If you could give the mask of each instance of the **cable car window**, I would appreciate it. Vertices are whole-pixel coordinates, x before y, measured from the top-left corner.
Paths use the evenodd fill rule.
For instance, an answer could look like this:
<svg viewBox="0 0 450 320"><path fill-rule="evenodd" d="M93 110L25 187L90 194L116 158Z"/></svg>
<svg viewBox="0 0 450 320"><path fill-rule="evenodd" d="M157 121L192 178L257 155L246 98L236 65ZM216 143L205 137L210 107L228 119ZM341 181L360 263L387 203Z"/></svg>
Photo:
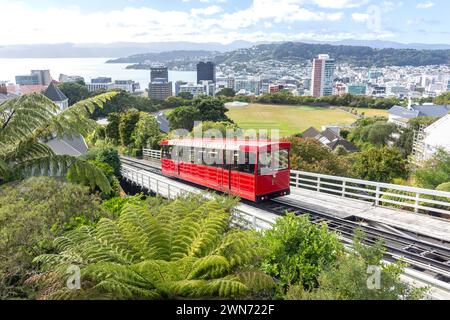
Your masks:
<svg viewBox="0 0 450 320"><path fill-rule="evenodd" d="M163 146L162 149L162 158L165 159L172 159L172 156L173 146Z"/></svg>
<svg viewBox="0 0 450 320"><path fill-rule="evenodd" d="M198 149L194 149L196 150L195 155L195 159L196 159L195 163L198 165L204 165L205 163L204 161L206 153L207 152L206 149L202 148Z"/></svg>
<svg viewBox="0 0 450 320"><path fill-rule="evenodd" d="M196 157L196 149L193 147L190 148L190 153L189 162L193 164L195 163Z"/></svg>
<svg viewBox="0 0 450 320"><path fill-rule="evenodd" d="M258 170L258 175L267 175L272 173L289 169L289 151L285 149L280 150L265 152L260 153L259 159Z"/></svg>
<svg viewBox="0 0 450 320"><path fill-rule="evenodd" d="M235 150L233 159L234 157L233 165L231 166L231 170L236 171L238 171L242 173L253 174L255 173L255 162L256 154L254 153L242 152L236 151Z"/></svg>

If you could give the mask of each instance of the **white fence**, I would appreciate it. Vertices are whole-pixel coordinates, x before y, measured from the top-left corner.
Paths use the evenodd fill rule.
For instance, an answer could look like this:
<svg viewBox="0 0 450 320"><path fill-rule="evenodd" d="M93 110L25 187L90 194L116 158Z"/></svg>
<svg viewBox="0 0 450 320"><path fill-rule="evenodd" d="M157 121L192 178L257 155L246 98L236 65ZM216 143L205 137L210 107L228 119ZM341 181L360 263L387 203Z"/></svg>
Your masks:
<svg viewBox="0 0 450 320"><path fill-rule="evenodd" d="M348 198L367 201L372 203L377 206L387 206L416 212L417 213L436 213L450 218L450 192L445 192L418 188L399 185L380 183L362 180L311 173L300 171L291 171L291 186L297 188L301 188Z"/></svg>
<svg viewBox="0 0 450 320"><path fill-rule="evenodd" d="M291 187L305 189L339 196L354 199L370 202L377 206L393 207L404 210L427 214L432 213L439 214L450 219L450 192L445 192L418 188L399 185L380 183L362 180L298 171L291 171ZM144 149L144 156L152 159L161 160L161 151L155 150Z"/></svg>
<svg viewBox="0 0 450 320"><path fill-rule="evenodd" d="M162 156L162 154L160 150L143 149L143 156L149 158L159 160L161 160Z"/></svg>

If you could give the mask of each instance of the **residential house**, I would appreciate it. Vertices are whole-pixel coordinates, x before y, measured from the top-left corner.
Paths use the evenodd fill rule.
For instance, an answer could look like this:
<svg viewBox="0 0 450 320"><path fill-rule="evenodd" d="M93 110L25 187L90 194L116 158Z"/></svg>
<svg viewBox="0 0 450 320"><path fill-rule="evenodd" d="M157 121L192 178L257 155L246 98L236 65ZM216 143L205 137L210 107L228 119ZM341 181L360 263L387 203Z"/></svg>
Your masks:
<svg viewBox="0 0 450 320"><path fill-rule="evenodd" d="M405 128L409 126L409 121L418 117L429 117L440 118L450 113L450 105L433 105L429 104L419 105L413 105L411 104L406 108L400 106L396 106L392 107L389 111L389 122L393 123L401 127L405 127Z"/></svg>
<svg viewBox="0 0 450 320"><path fill-rule="evenodd" d="M359 149L352 143L344 139L337 133L331 129L327 128L321 132L316 129L311 127L302 134L303 138L307 138L314 139L318 141L328 148L334 151L340 146L341 146L346 150L351 153L359 151Z"/></svg>

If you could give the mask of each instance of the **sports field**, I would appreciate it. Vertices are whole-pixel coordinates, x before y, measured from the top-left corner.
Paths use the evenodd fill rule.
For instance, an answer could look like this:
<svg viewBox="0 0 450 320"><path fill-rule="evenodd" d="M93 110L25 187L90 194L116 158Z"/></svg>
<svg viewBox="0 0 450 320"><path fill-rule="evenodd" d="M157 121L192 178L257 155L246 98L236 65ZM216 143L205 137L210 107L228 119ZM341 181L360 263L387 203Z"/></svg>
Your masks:
<svg viewBox="0 0 450 320"><path fill-rule="evenodd" d="M350 125L356 121L357 117L347 112L333 108L324 108L301 106L266 105L258 104L251 104L245 107L229 107L229 112L227 115L243 129L279 129L282 136L287 136L304 132L307 128L314 127L320 130L323 125ZM378 110L362 109L358 112L366 112L366 116L370 117L383 115L387 116L387 112L383 110Z"/></svg>

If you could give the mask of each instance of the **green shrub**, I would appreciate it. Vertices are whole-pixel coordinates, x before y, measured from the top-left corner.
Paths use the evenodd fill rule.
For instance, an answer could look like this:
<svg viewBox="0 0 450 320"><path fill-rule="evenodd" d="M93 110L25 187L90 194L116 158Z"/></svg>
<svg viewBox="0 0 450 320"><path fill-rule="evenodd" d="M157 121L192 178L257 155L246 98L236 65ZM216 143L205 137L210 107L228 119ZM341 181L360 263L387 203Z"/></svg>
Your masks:
<svg viewBox="0 0 450 320"><path fill-rule="evenodd" d="M337 235L329 231L326 225L314 225L307 216L297 216L294 214L288 214L285 217L278 219L272 230L265 231L262 238L263 247L267 248L268 252L268 256L262 263L262 270L279 280L281 295L289 286L297 284L307 288L313 288L317 286L319 274L327 267L336 261L336 260L343 252L343 247L339 240Z"/></svg>
<svg viewBox="0 0 450 320"><path fill-rule="evenodd" d="M4 186L0 190L0 250L2 258L0 262L0 299L17 298L33 298L33 289L23 285L24 280L33 275L34 269L31 262L36 255L52 252L54 238L81 225L91 225L105 214L100 205L100 200L97 196L91 195L88 188L63 182L50 178L32 178L22 182Z"/></svg>
<svg viewBox="0 0 450 320"><path fill-rule="evenodd" d="M403 274L404 265L400 263L388 265L382 262L383 257L385 252L383 244L380 240L376 245L369 247L362 245L361 241L363 234L359 233L355 238L353 248L356 249L347 255L341 255L334 264L330 266L319 275L319 287L310 290L306 290L300 286L292 286L287 294L287 299L294 300L414 300L423 298L427 290L423 288L416 288L402 281L399 277ZM380 287L374 280L369 278L374 275L374 271L378 267L380 271Z"/></svg>

